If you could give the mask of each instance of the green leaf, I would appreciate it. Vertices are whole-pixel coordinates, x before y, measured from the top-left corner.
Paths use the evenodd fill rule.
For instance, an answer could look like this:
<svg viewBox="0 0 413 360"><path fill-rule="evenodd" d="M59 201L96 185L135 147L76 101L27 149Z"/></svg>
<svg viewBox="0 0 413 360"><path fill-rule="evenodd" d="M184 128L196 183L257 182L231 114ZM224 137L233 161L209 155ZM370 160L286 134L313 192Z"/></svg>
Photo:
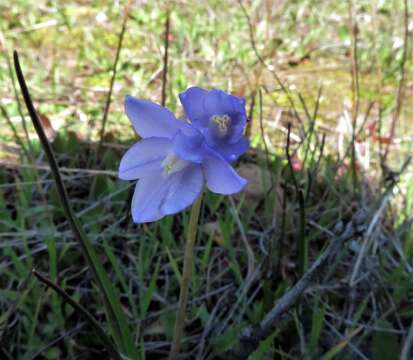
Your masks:
<svg viewBox="0 0 413 360"><path fill-rule="evenodd" d="M277 329L276 331L264 340L260 342L260 343L257 349L250 355L249 360L260 360L264 358L264 355L268 353L272 346L273 341L279 332Z"/></svg>
<svg viewBox="0 0 413 360"><path fill-rule="evenodd" d="M243 328L246 325L242 324L238 324L240 325L229 327L226 331L226 332L219 336L214 339L213 340L214 345L214 349L217 355L220 356L224 355L225 352L230 345L236 341L238 337L240 332Z"/></svg>
<svg viewBox="0 0 413 360"><path fill-rule="evenodd" d="M385 331L386 329L393 330L392 324L386 320L379 320L375 323L375 327L383 328L383 331L374 331L372 341L372 360L391 360L395 359L395 355L400 353L400 346L397 334L393 333L389 331Z"/></svg>
<svg viewBox="0 0 413 360"><path fill-rule="evenodd" d="M160 259L159 259L156 265L155 270L151 278L151 280L149 286L143 295L143 299L141 301L141 317L144 318L149 308L149 306L152 300L153 294L156 288L156 282L158 278L158 276L160 265Z"/></svg>
<svg viewBox="0 0 413 360"><path fill-rule="evenodd" d="M312 324L310 338L307 348L306 353L306 358L310 359L314 359L317 346L320 336L325 316L326 309L325 305L320 308L319 301L319 297L315 302L315 306L313 307L313 311Z"/></svg>

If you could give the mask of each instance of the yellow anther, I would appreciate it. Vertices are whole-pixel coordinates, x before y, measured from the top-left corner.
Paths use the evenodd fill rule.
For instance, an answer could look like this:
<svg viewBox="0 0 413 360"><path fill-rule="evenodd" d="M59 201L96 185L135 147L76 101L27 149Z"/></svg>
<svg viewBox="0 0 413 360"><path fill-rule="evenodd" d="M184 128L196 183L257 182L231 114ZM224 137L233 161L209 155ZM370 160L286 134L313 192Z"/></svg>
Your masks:
<svg viewBox="0 0 413 360"><path fill-rule="evenodd" d="M229 115L225 114L223 115L214 115L211 117L211 121L217 125L218 127L219 134L222 136L225 136L228 132L231 121L231 119Z"/></svg>

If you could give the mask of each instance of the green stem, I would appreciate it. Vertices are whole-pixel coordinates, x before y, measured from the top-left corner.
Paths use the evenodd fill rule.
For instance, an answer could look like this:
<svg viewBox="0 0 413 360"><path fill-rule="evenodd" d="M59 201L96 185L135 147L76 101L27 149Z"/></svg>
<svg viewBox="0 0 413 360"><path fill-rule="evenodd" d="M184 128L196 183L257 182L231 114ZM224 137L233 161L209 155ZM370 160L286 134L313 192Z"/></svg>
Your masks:
<svg viewBox="0 0 413 360"><path fill-rule="evenodd" d="M306 271L308 267L309 248L308 239L306 238L305 229L306 223L305 202L303 192L300 188L298 195L299 201L299 227L298 250L299 264L298 268L299 276L302 277Z"/></svg>
<svg viewBox="0 0 413 360"><path fill-rule="evenodd" d="M198 222L202 200L202 193L193 205L191 210L187 241L186 240L184 259L183 272L177 311L172 346L169 355L169 360L176 360L179 354L184 327L189 286L192 274L192 267L194 248L196 240Z"/></svg>

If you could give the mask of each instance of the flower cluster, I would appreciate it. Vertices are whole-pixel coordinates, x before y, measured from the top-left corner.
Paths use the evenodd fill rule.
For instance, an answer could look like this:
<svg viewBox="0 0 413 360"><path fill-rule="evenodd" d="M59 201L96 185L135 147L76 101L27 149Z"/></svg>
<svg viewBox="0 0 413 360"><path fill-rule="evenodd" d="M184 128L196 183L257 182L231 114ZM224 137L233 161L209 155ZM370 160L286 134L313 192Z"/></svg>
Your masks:
<svg viewBox="0 0 413 360"><path fill-rule="evenodd" d="M129 96L125 97L125 110L135 129L142 139L134 145L124 154L119 167L119 178L126 180L138 180L132 200L132 216L135 223L142 223L155 221L165 216L179 212L191 205L201 193L205 183L212 192L228 195L239 192L248 182L238 175L230 164L246 151L249 145L248 140L243 134L247 120L244 98L230 95L220 90L206 90L196 87L192 87L179 95L187 118L179 121L168 109L154 103Z"/></svg>

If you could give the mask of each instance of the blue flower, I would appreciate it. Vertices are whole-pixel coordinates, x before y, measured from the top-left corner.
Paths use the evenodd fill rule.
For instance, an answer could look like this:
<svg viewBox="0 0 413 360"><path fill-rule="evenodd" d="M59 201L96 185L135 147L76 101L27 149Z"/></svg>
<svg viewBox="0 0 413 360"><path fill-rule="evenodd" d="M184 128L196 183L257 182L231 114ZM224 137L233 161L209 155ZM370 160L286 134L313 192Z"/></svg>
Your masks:
<svg viewBox="0 0 413 360"><path fill-rule="evenodd" d="M246 180L240 177L222 155L213 150L204 139L203 135L198 129L183 121L179 120L167 109L149 101L141 100L129 96L125 97L125 110L135 129L142 139L131 147L124 155L121 161L119 169L119 177L124 180L134 180L139 179L135 189L132 201L132 216L135 223L142 223L155 221L167 215L173 214L183 210L192 204L201 193L205 182L208 188L215 193L224 194L232 194L240 191L247 184Z"/></svg>
<svg viewBox="0 0 413 360"><path fill-rule="evenodd" d="M230 162L234 161L248 149L249 145L248 139L243 134L247 119L245 108L245 99L241 97L230 95L221 90L215 89L208 91L198 87L191 87L179 95L180 100L187 116L193 125L201 131L208 145L213 149L220 153L226 160Z"/></svg>

